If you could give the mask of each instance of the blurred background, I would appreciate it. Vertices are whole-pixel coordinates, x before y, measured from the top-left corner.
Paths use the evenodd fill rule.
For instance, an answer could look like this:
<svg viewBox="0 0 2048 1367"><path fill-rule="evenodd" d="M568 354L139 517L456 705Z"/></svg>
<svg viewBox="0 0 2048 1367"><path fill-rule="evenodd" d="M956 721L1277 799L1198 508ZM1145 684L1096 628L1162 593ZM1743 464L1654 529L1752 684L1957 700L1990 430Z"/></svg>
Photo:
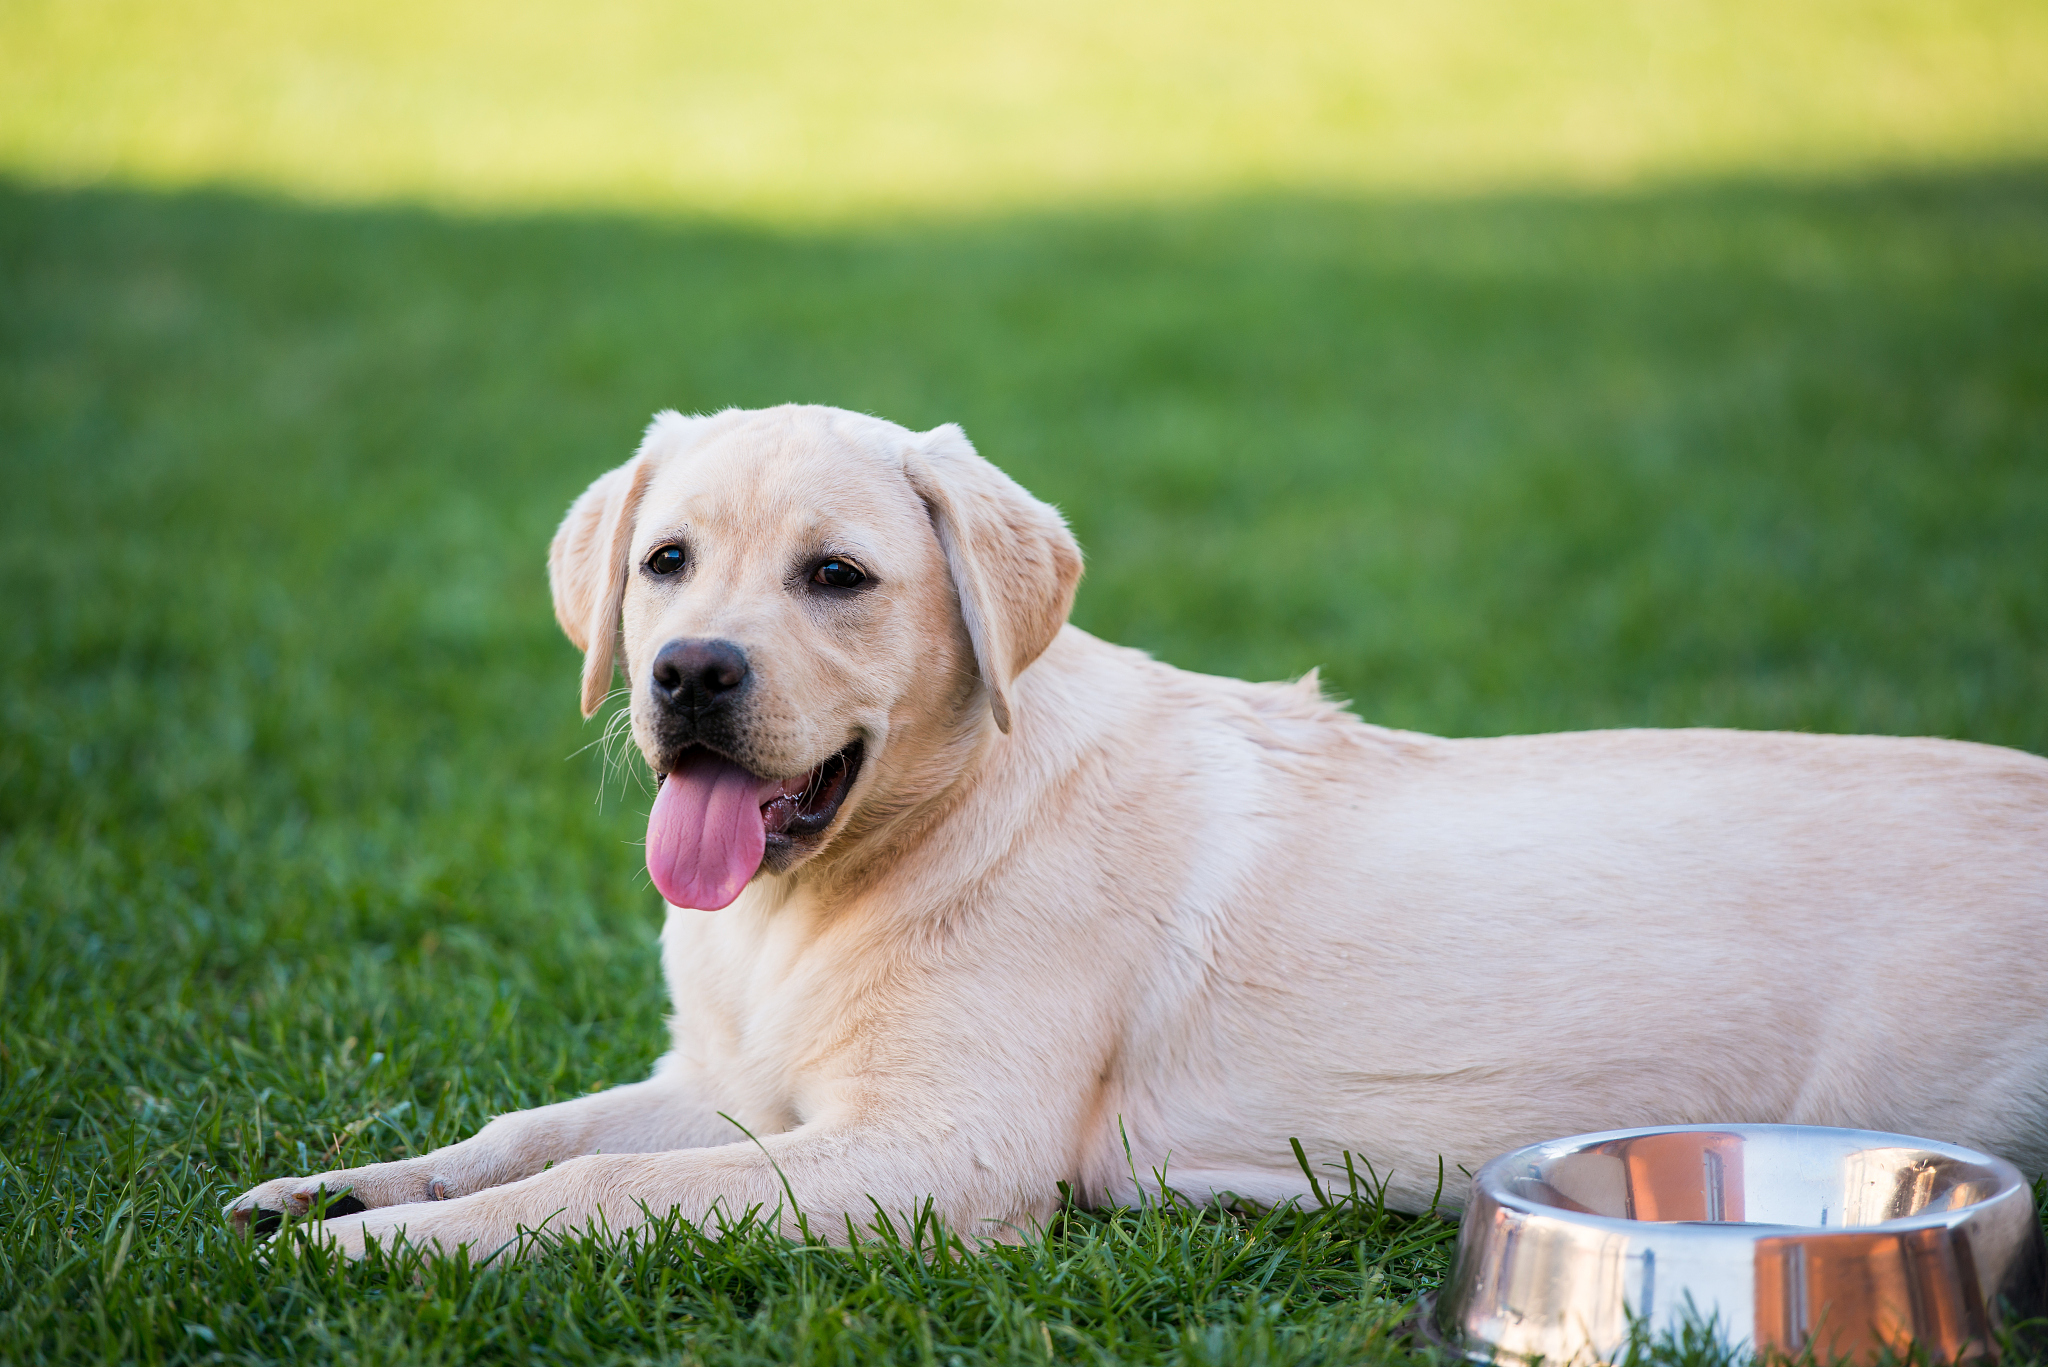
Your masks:
<svg viewBox="0 0 2048 1367"><path fill-rule="evenodd" d="M2039 5L1993 0L1302 0L1266 5L1084 0L881 0L859 5L763 0L743 6L620 0L298 0L11 0L0 23L0 158L40 182L256 186L326 202L421 202L482 210L603 206L809 224L1081 205L1177 204L1251 192L1459 192L1633 186L1730 175L1828 176L2029 160L2048 146L2048 18Z"/></svg>
<svg viewBox="0 0 2048 1367"><path fill-rule="evenodd" d="M630 766L607 790L544 584L546 539L576 493L629 453L650 412L805 400L872 411L916 427L959 420L988 456L1068 514L1090 558L1076 620L1188 668L1274 679L1314 667L1369 720L1448 733L1685 724L1950 735L2048 752L2048 7L2037 0L1050 0L680 3L645 0L4 0L0 14L0 891L10 1087L43 1068L36 1107L0 1096L1 1130L134 1112L129 1060L159 1050L158 1097L231 1073L272 1108L235 1163L266 1172L362 1109L296 1113L304 1069L375 1032L385 1072L346 1086L423 1097L474 1063L477 1096L418 1132L361 1130L365 1146L451 1137L487 1110L643 1068L660 1028L650 937L658 904L637 864L647 796Z"/></svg>

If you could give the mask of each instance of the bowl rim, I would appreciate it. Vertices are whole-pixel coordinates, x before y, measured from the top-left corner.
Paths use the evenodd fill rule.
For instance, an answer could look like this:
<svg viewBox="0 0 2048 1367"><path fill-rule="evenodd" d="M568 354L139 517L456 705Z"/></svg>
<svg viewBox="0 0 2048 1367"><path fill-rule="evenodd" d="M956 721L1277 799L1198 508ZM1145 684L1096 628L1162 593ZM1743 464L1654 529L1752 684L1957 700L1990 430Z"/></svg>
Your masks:
<svg viewBox="0 0 2048 1367"><path fill-rule="evenodd" d="M2011 1200L2017 1191L2033 1209L2032 1185L2011 1161L1960 1145L1902 1133L1854 1128L1781 1123L1692 1123L1624 1128L1566 1136L1522 1146L1487 1161L1472 1177L1472 1191L1505 1209L1597 1230L1646 1236L1658 1231L1684 1231L1691 1237L1751 1243L1763 1238L1797 1237L1803 1239L1851 1237L1953 1227L1999 1203ZM1954 1208L1858 1225L1830 1226L1733 1222L1649 1221L1570 1210L1508 1191L1502 1178L1508 1170L1540 1156L1553 1158L1626 1139L1679 1133L1713 1133L1760 1137L1812 1132L1858 1142L1858 1148L1915 1148L1992 1169L1998 1180L1997 1188L1982 1199Z"/></svg>

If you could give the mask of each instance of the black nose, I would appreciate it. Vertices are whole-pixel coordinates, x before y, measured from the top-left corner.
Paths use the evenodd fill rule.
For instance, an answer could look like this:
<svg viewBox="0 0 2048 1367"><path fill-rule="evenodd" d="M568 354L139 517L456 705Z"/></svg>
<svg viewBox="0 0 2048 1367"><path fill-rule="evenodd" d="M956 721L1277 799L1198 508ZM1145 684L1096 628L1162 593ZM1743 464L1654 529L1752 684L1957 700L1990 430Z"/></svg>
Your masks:
<svg viewBox="0 0 2048 1367"><path fill-rule="evenodd" d="M653 697L659 702L681 706L690 711L700 711L730 696L745 680L750 670L744 653L730 641L714 639L678 639L663 645L652 665L651 680Z"/></svg>

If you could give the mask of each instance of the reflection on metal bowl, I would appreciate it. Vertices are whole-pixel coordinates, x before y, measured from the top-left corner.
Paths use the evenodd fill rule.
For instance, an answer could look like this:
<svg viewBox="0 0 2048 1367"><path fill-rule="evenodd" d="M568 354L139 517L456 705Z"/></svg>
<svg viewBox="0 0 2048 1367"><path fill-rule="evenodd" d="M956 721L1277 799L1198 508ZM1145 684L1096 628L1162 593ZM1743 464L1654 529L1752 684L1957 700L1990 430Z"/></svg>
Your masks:
<svg viewBox="0 0 2048 1367"><path fill-rule="evenodd" d="M1524 1148L1490 1162L1476 1175L1461 1229L1456 1266L1436 1305L1433 1330L1470 1357L1586 1363L1614 1360L1628 1346L1632 1319L1654 1338L1706 1321L1729 1343L1795 1355L1811 1346L1817 1359L1868 1362L1917 1342L1934 1358L1953 1361L1994 1355L2000 1326L2048 1313L2048 1260L2029 1185L2011 1163L1956 1146L1893 1134L1792 1125L1728 1125L1625 1130L1572 1137Z"/></svg>

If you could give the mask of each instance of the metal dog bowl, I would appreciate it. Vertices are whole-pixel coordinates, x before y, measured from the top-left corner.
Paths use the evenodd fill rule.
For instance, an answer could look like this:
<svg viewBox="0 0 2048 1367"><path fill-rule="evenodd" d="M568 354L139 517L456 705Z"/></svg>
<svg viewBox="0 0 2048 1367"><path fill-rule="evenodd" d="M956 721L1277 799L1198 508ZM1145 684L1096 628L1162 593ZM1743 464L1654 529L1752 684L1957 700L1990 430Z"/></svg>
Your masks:
<svg viewBox="0 0 2048 1367"><path fill-rule="evenodd" d="M1438 1299L1431 1327L1452 1349L1475 1359L1612 1362L1628 1348L1633 1322L1655 1339L1704 1324L1729 1343L1795 1355L1811 1346L1816 1359L1868 1362L1917 1342L1935 1360L1994 1356L2000 1326L2048 1313L2048 1258L2029 1185L2013 1164L1957 1146L1886 1133L1788 1125L1730 1125L1623 1130L1572 1137L1520 1149L1487 1163L1476 1176L1462 1222L1455 1270Z"/></svg>

